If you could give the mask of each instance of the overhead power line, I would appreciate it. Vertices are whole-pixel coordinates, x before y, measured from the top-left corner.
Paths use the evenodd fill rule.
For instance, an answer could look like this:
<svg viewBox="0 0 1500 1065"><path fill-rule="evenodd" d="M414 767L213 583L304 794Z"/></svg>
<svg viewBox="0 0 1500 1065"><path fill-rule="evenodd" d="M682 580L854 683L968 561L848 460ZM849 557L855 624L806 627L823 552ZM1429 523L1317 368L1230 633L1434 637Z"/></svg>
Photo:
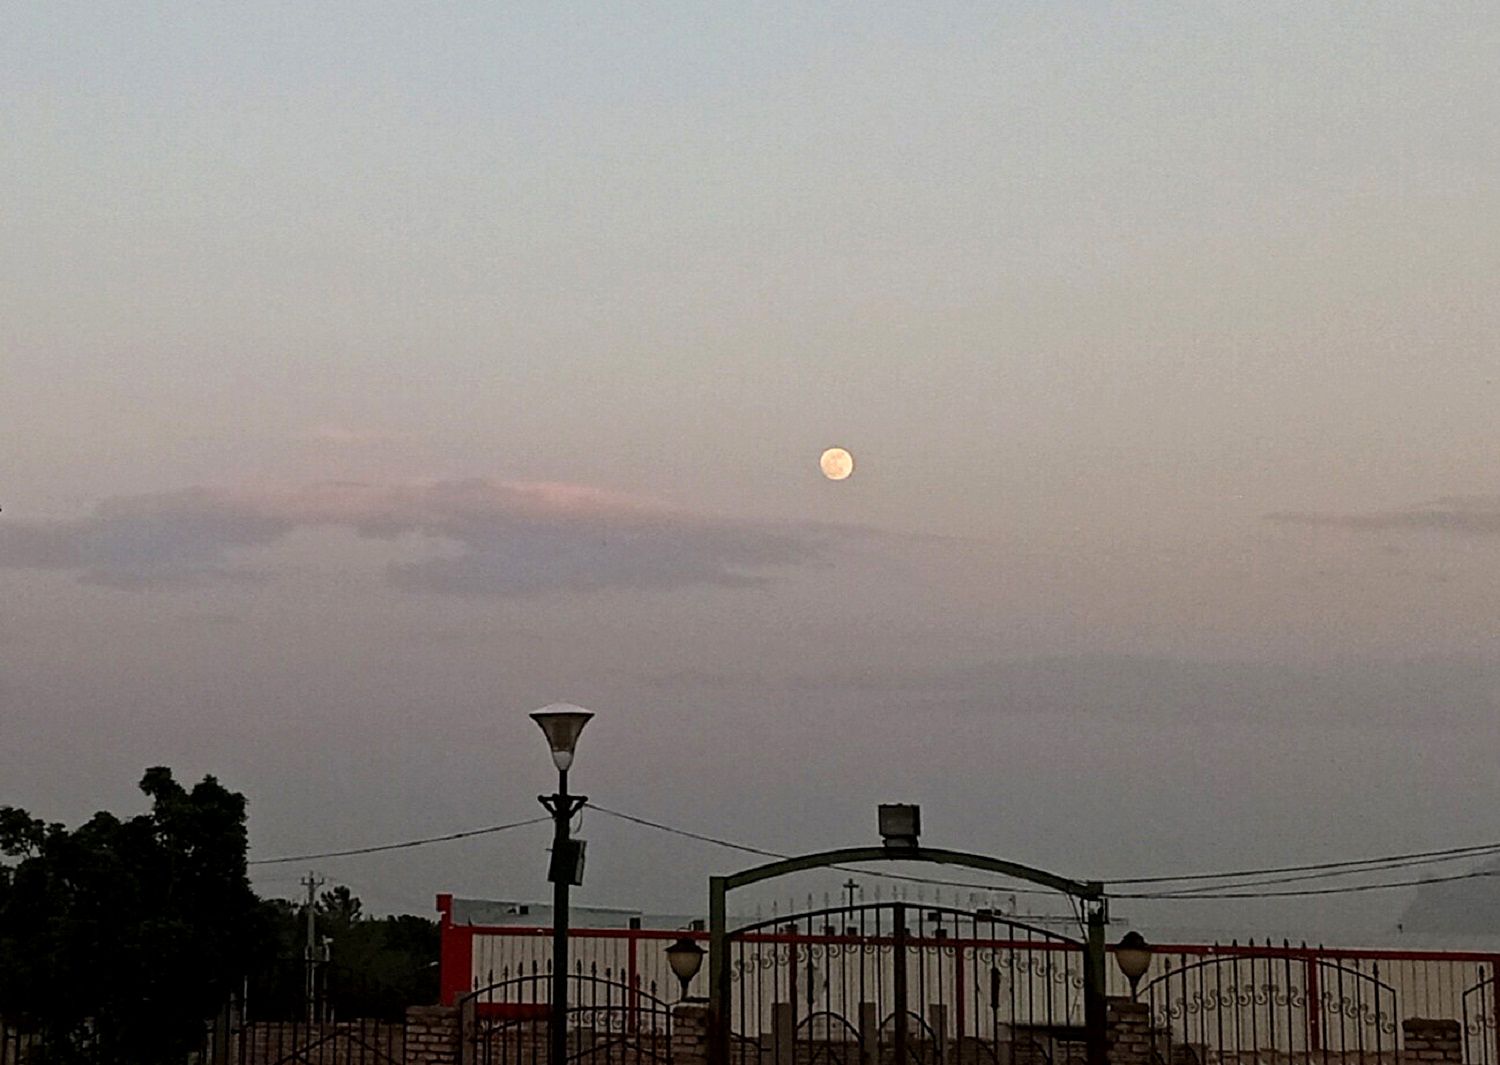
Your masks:
<svg viewBox="0 0 1500 1065"><path fill-rule="evenodd" d="M547 816L539 816L530 819L441 835L387 844L333 851L274 857L249 861L248 865L272 865L330 858L356 856L417 847L502 832L552 820Z"/></svg>
<svg viewBox="0 0 1500 1065"><path fill-rule="evenodd" d="M1439 864L1500 853L1500 848L1489 848L1456 855L1414 857L1409 860L1385 860L1381 864L1361 867L1333 869L1285 876L1237 881L1226 886L1237 889L1352 876L1420 866ZM1226 885L1219 883L1207 883L1194 886L1167 889L1163 894L1172 897L1190 897L1225 889Z"/></svg>
<svg viewBox="0 0 1500 1065"><path fill-rule="evenodd" d="M1112 898L1177 901L1283 898L1347 894L1445 883L1465 880L1500 877L1500 870L1459 873L1436 877L1384 882L1266 892L1229 890L1220 892L1188 895L1167 893L1109 893Z"/></svg>
<svg viewBox="0 0 1500 1065"><path fill-rule="evenodd" d="M788 855L762 848L718 838L653 821L634 815L613 810L591 802L589 809L623 820L660 831L729 849L775 859L786 859Z"/></svg>
<svg viewBox="0 0 1500 1065"><path fill-rule="evenodd" d="M1500 871L1472 872L1439 877L1270 892L1242 891L1238 889L1266 884L1347 876L1500 853L1500 842L1433 851L1360 859L1236 871L1106 881L1106 886L1240 878L1295 871L1309 875L1277 879L1154 892L1105 892L1112 898L1191 901L1195 900L1294 897L1364 892L1488 877L1500 876ZM594 805L599 812L651 828L727 848L771 858L786 858L784 854L686 830ZM1055 894L1044 890L917 877L859 869L861 875L939 886L1033 894Z"/></svg>
<svg viewBox="0 0 1500 1065"><path fill-rule="evenodd" d="M859 874L867 877L932 886L941 886L983 891L1045 895L1055 895L1057 892L1042 889L1014 887L1007 884L961 882L842 866L830 866L834 870ZM706 835L591 804L589 808L604 814L667 833L729 849L775 859L789 858L787 854Z"/></svg>
<svg viewBox="0 0 1500 1065"><path fill-rule="evenodd" d="M1418 859L1448 860L1500 852L1500 841L1432 851L1407 853L1364 859L1355 859L1233 871L1132 878L1112 878L1108 882L1113 884L1133 885L1187 881L1227 879L1318 870L1348 869L1359 866L1379 867L1388 863L1419 864Z"/></svg>
<svg viewBox="0 0 1500 1065"><path fill-rule="evenodd" d="M1500 843L1482 844L1361 859L1166 876L1118 878L1106 882L1108 886L1186 885L1157 891L1107 892L1113 898L1167 901L1308 897L1367 892L1500 876L1500 870L1466 872L1434 877L1284 890L1260 891L1246 889L1296 882L1340 878L1500 854ZM533 818L464 831L380 845L252 860L248 865L259 866L374 854L499 833L549 821L545 815ZM591 803L589 808L611 817L676 836L764 858L786 859L788 854L681 828ZM1054 892L1005 884L950 880L857 868L834 868L872 878L939 887L1024 894L1050 895ZM1191 883L1202 881L1236 881L1227 883Z"/></svg>

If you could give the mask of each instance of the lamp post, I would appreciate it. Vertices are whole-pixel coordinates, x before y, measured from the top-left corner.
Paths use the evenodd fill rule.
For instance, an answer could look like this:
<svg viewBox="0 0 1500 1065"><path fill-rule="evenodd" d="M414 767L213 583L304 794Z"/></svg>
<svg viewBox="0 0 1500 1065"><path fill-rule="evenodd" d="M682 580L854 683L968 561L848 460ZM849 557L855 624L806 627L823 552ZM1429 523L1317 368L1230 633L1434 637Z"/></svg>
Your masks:
<svg viewBox="0 0 1500 1065"><path fill-rule="evenodd" d="M1139 981L1149 968L1152 960L1153 951L1151 946L1138 931L1130 931L1123 936L1115 948L1115 957L1118 966L1129 982L1132 1000L1136 997Z"/></svg>
<svg viewBox="0 0 1500 1065"><path fill-rule="evenodd" d="M667 957L670 968L681 984L681 999L687 1002L689 986L700 969L705 952L697 942L687 936L682 936L666 948Z"/></svg>
<svg viewBox="0 0 1500 1065"><path fill-rule="evenodd" d="M557 793L539 797L540 804L554 817L554 836L548 875L554 887L553 904L553 950L552 999L549 1014L550 1065L564 1065L567 1059L567 1035L569 895L571 886L582 882L583 844L571 838L571 819L587 802L587 797L570 795L568 791L568 774L579 735L594 714L571 704L556 703L530 714L546 735L554 764L559 772Z"/></svg>

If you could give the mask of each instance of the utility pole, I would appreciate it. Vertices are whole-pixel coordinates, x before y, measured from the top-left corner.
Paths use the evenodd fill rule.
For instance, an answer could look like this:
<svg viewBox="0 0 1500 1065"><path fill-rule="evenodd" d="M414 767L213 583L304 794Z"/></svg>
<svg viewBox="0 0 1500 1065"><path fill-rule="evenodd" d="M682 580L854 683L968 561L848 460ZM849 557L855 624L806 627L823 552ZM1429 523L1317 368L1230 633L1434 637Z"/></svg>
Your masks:
<svg viewBox="0 0 1500 1065"><path fill-rule="evenodd" d="M847 894L847 905L849 909L854 909L856 893L861 886L851 876L842 886Z"/></svg>
<svg viewBox="0 0 1500 1065"><path fill-rule="evenodd" d="M300 882L306 889L305 917L306 921L306 935L304 952L306 1019L311 1024L317 1016L318 989L317 974L317 967L320 955L317 942L315 922L315 892L325 881L321 878L317 877L310 871L307 877Z"/></svg>

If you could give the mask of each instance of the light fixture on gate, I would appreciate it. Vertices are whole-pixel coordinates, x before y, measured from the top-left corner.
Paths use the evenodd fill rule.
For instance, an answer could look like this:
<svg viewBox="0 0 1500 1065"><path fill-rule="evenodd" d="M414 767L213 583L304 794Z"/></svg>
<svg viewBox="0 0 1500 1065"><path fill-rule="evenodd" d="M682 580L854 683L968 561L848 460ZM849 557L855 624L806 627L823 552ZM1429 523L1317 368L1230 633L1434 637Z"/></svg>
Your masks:
<svg viewBox="0 0 1500 1065"><path fill-rule="evenodd" d="M1153 950L1151 946L1138 931L1130 931L1125 934L1116 946L1114 952L1117 965L1130 984L1132 999L1136 995L1138 983L1151 965Z"/></svg>
<svg viewBox="0 0 1500 1065"><path fill-rule="evenodd" d="M529 715L543 730L549 745L554 763L558 770L566 772L571 766L577 741L584 727L593 716L592 712L571 704L555 703Z"/></svg>
<svg viewBox="0 0 1500 1065"><path fill-rule="evenodd" d="M921 829L920 808L917 804L879 804L878 809L878 824L884 847L891 849L917 849Z"/></svg>
<svg viewBox="0 0 1500 1065"><path fill-rule="evenodd" d="M666 952L669 966L681 984L683 1000L687 1000L689 985L700 970L705 951L694 939L684 935L668 946Z"/></svg>

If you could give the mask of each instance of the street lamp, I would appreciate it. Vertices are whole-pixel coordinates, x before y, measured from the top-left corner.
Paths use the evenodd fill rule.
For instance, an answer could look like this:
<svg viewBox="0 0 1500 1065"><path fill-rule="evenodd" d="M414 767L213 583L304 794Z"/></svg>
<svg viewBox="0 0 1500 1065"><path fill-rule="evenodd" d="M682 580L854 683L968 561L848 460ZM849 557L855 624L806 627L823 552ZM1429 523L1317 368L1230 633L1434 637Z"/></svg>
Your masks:
<svg viewBox="0 0 1500 1065"><path fill-rule="evenodd" d="M689 986L701 967L704 954L703 948L693 939L683 935L665 949L669 965L681 984L681 998L687 1000Z"/></svg>
<svg viewBox="0 0 1500 1065"><path fill-rule="evenodd" d="M571 838L571 819L587 802L587 797L570 795L568 791L568 771L573 762L575 746L583 728L594 715L583 708L569 704L555 703L531 714L546 736L559 775L557 792L550 796L539 796L539 801L554 819L554 837L548 876L554 887L553 916L553 982L549 1029L552 1065L563 1065L567 1059L567 1034L569 893L571 886L582 883L583 843Z"/></svg>
<svg viewBox="0 0 1500 1065"><path fill-rule="evenodd" d="M1151 946L1138 931L1130 931L1125 934L1116 946L1114 953L1118 967L1130 983L1132 1000L1136 997L1138 983L1151 965L1153 950Z"/></svg>

